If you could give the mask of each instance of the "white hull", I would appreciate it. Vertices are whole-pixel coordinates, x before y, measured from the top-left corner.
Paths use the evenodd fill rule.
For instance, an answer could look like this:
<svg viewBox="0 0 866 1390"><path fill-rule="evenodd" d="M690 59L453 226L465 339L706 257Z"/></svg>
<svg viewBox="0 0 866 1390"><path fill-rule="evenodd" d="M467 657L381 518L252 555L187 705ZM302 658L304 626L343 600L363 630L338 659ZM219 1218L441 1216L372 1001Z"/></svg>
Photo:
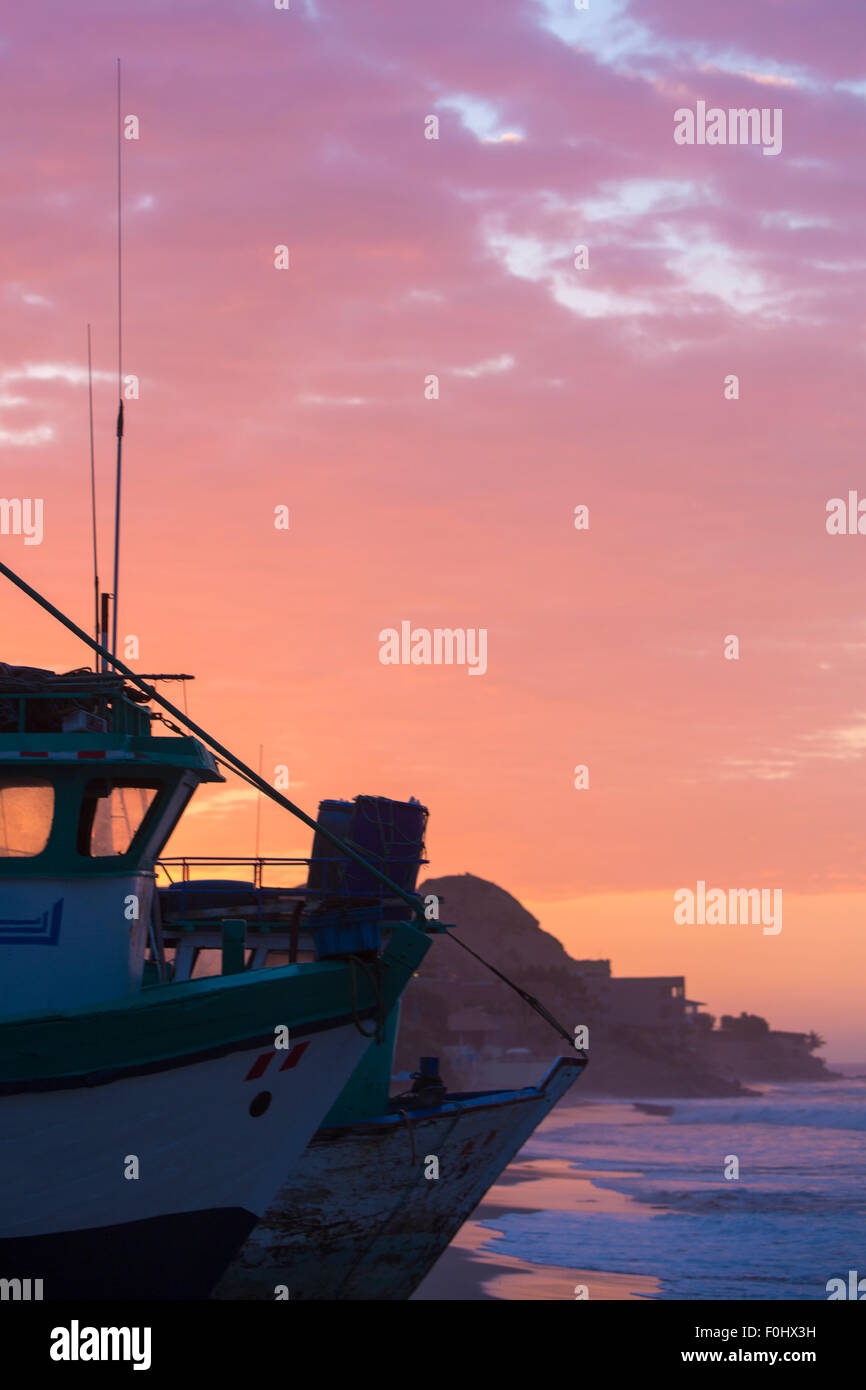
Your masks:
<svg viewBox="0 0 866 1390"><path fill-rule="evenodd" d="M101 1086L7 1096L0 1099L0 1234L5 1238L116 1224L187 1211L233 1206L261 1216L285 1175L286 1164L294 1164L369 1044L350 1023L314 1034L296 1066L281 1073L279 1053L259 1079L244 1080L263 1050L261 1046L147 1075L130 1077ZM273 1096L267 1111L255 1118L248 1111L255 1096L265 1090ZM130 1157L137 1159L139 1177L126 1178Z"/></svg>

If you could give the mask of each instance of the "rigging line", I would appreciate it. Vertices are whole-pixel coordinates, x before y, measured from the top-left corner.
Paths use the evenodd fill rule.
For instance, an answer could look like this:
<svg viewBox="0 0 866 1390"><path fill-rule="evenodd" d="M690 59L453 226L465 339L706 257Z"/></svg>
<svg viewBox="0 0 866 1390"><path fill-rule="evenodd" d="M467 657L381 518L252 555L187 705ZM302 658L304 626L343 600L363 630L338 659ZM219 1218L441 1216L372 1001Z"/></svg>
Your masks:
<svg viewBox="0 0 866 1390"><path fill-rule="evenodd" d="M258 784L249 776L218 755L214 754L215 763L248 784L261 794ZM184 737L185 729L159 712L153 717L177 734Z"/></svg>
<svg viewBox="0 0 866 1390"><path fill-rule="evenodd" d="M117 651L117 623L118 601L122 461L122 444L124 425L122 390L122 180L121 137L121 59L117 58L117 169L116 173L117 191L117 357L118 379L118 411L116 429L117 443L113 588L112 629L110 650L113 656Z"/></svg>
<svg viewBox="0 0 866 1390"><path fill-rule="evenodd" d="M546 1007L535 997L518 985L470 947L451 931L447 930L443 933L448 936L507 985L511 989L573 1048L575 1039ZM261 792L260 779L255 780L247 771L233 765L216 754L215 759L218 764ZM183 733L182 729L160 713L159 720L178 733ZM584 1050L576 1049L579 1059L589 1062ZM4 566L0 565L0 571L5 571L9 575Z"/></svg>
<svg viewBox="0 0 866 1390"><path fill-rule="evenodd" d="M91 650L108 661L114 669L165 711L179 721L214 754L227 760L235 771L239 771L264 794L322 836L363 869L371 873L409 907L420 930L425 930L424 906L417 894L407 891L370 861L349 842L312 817L257 774L197 723L183 714L178 708L115 655L93 639L61 611L0 560L0 573L76 636Z"/></svg>
<svg viewBox="0 0 866 1390"><path fill-rule="evenodd" d="M507 985L516 993L556 1031L570 1046L574 1048L574 1038L545 1007L539 1000L515 983L450 931L446 929L444 933L453 940ZM585 1054L578 1049L578 1055L587 1061Z"/></svg>
<svg viewBox="0 0 866 1390"><path fill-rule="evenodd" d="M100 630L98 562L95 469L94 436L92 364L91 347L91 326L88 322L87 329L88 376L89 406L90 467L91 481L93 562L95 614L95 639L99 640Z"/></svg>

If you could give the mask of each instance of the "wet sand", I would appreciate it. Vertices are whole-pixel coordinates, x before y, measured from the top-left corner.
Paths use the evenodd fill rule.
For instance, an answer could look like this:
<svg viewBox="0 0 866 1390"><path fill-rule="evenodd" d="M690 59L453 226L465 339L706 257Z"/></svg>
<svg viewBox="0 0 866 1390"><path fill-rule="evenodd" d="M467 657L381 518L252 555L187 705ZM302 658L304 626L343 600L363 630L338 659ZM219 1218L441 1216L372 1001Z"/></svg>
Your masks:
<svg viewBox="0 0 866 1390"><path fill-rule="evenodd" d="M508 1212L585 1210L613 1215L633 1211L639 1205L627 1196L593 1184L594 1175L610 1180L612 1174L577 1173L567 1162L553 1158L513 1162L464 1225L412 1298L423 1301L526 1300L576 1300L575 1286L585 1286L589 1300L634 1300L656 1296L660 1281L646 1276L539 1264L496 1252L497 1231L479 1223L492 1222Z"/></svg>

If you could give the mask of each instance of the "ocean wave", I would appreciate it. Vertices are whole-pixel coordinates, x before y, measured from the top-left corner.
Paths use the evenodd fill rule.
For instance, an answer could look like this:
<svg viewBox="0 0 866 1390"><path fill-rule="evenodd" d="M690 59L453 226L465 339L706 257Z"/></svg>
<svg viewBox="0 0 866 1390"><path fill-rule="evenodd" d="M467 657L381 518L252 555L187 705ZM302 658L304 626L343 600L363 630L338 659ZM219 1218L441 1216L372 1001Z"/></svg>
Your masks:
<svg viewBox="0 0 866 1390"><path fill-rule="evenodd" d="M750 1103L694 1103L678 1106L668 1122L677 1125L719 1124L730 1125L772 1125L790 1128L831 1129L866 1131L866 1106L865 1102L800 1104L773 1101Z"/></svg>
<svg viewBox="0 0 866 1390"><path fill-rule="evenodd" d="M691 1211L627 1216L599 1213L506 1213L479 1223L491 1234L483 1249L492 1254L512 1255L531 1263L578 1270L654 1276L660 1280L659 1299L813 1300L827 1298L826 1281L856 1267L862 1243L862 1218L849 1210L844 1220L817 1222L813 1212L779 1212L759 1214L745 1210L708 1220ZM592 1298L592 1277L588 1281Z"/></svg>
<svg viewBox="0 0 866 1390"><path fill-rule="evenodd" d="M695 1189L650 1188L631 1185L627 1193L643 1205L663 1208L667 1211L698 1215L732 1212L738 1216L774 1214L796 1216L813 1216L817 1219L829 1219L837 1216L847 1219L857 1215L866 1216L866 1196L862 1196L859 1203L853 1203L850 1194L754 1189L737 1182L718 1189ZM602 1181L595 1184L600 1187L614 1187ZM622 1191L622 1183L613 1190Z"/></svg>
<svg viewBox="0 0 866 1390"><path fill-rule="evenodd" d="M522 1160L565 1160L578 1176L589 1177L595 1188L618 1192L628 1203L613 1213L576 1202L576 1210L505 1212L485 1222L492 1235L485 1248L543 1265L654 1276L661 1282L656 1298L669 1299L827 1299L826 1281L861 1266L866 1198L862 1133L866 1126L866 1084L771 1086L753 1098L671 1099L672 1115L646 1119L626 1101L568 1116L570 1123L541 1126L522 1152ZM727 1183L723 1177L731 1153L739 1158L740 1179Z"/></svg>

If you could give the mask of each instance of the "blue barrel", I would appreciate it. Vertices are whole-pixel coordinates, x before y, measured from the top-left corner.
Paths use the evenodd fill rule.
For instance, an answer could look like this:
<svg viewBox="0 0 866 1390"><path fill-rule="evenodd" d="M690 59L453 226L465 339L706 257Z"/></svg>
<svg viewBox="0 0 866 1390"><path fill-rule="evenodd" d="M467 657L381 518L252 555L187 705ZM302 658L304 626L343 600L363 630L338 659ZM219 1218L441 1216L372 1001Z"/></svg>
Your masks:
<svg viewBox="0 0 866 1390"><path fill-rule="evenodd" d="M309 890L318 893L329 894L341 892L347 860L340 857L340 850L317 830L314 839L308 878ZM354 811L354 802L347 800L327 799L319 803L317 821L342 839L350 836L352 818Z"/></svg>
<svg viewBox="0 0 866 1390"><path fill-rule="evenodd" d="M427 808L417 801L401 802L382 797L360 796L353 801L325 800L319 804L318 820L321 824L350 843L355 850L407 892L414 892L420 866L424 860L424 838L428 814ZM317 830L314 840L308 883L313 893L380 897L389 893L380 880L352 860L340 857L339 850Z"/></svg>
<svg viewBox="0 0 866 1390"><path fill-rule="evenodd" d="M401 802L382 797L360 796L355 799L350 838L361 854L385 873L406 892L414 892L420 866L424 857L424 837L428 813L427 808L417 801ZM388 893L373 877L358 865L350 861L346 875L346 890L353 893Z"/></svg>

